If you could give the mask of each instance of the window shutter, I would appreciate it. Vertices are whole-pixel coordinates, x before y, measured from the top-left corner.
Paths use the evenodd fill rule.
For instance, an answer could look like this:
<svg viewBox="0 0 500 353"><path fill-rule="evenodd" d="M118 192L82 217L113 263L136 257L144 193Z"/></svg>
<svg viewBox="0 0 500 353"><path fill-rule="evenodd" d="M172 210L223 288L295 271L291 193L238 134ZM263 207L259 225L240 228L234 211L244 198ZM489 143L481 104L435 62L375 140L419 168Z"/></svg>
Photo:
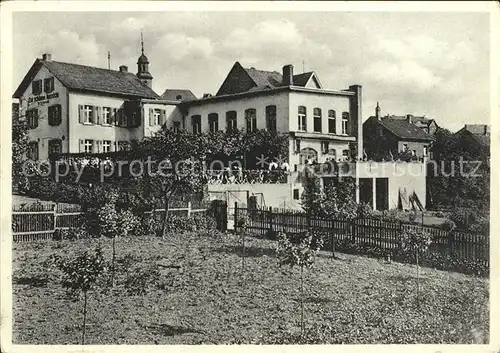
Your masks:
<svg viewBox="0 0 500 353"><path fill-rule="evenodd" d="M95 107L96 113L96 124L98 124L102 125L103 122L102 117L102 107Z"/></svg>
<svg viewBox="0 0 500 353"><path fill-rule="evenodd" d="M154 114L154 110L150 108L149 111L149 126L152 126L153 124Z"/></svg>
<svg viewBox="0 0 500 353"><path fill-rule="evenodd" d="M136 124L137 122L137 127L140 127L142 124L142 122L144 118L144 107L141 106L139 113L140 111L140 113L137 119Z"/></svg>
<svg viewBox="0 0 500 353"><path fill-rule="evenodd" d="M113 141L110 146L110 150L113 151L117 151L117 142L115 141Z"/></svg>
<svg viewBox="0 0 500 353"><path fill-rule="evenodd" d="M82 153L84 152L84 140L80 139L79 142L79 152Z"/></svg>
<svg viewBox="0 0 500 353"><path fill-rule="evenodd" d="M116 125L116 112L117 112L116 108L112 108L111 110L110 108L110 116L111 114L110 122L112 125Z"/></svg>
<svg viewBox="0 0 500 353"><path fill-rule="evenodd" d="M78 105L79 113L79 122L82 123L84 122L84 118L83 105Z"/></svg>
<svg viewBox="0 0 500 353"><path fill-rule="evenodd" d="M34 128L37 128L38 126L38 118L39 120L38 113L38 109L35 109L34 112Z"/></svg>
<svg viewBox="0 0 500 353"><path fill-rule="evenodd" d="M93 124L97 124L99 123L98 120L97 110L97 106L93 106L92 108Z"/></svg>
<svg viewBox="0 0 500 353"><path fill-rule="evenodd" d="M160 113L160 124L162 127L165 123L166 112L165 110L161 110Z"/></svg>
<svg viewBox="0 0 500 353"><path fill-rule="evenodd" d="M62 107L61 105L57 105L57 113L56 118L58 122L57 125L61 124L62 120Z"/></svg>

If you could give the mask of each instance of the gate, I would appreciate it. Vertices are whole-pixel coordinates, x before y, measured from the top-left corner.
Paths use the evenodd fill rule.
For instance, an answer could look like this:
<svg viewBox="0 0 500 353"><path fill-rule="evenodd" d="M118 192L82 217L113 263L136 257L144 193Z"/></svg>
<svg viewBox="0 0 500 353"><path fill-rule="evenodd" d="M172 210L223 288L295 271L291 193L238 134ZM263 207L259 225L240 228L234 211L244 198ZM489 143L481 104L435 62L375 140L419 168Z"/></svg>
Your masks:
<svg viewBox="0 0 500 353"><path fill-rule="evenodd" d="M227 202L223 200L213 200L211 203L210 210L211 215L215 218L216 224L217 229L221 231L225 231L227 230L228 220L228 211Z"/></svg>

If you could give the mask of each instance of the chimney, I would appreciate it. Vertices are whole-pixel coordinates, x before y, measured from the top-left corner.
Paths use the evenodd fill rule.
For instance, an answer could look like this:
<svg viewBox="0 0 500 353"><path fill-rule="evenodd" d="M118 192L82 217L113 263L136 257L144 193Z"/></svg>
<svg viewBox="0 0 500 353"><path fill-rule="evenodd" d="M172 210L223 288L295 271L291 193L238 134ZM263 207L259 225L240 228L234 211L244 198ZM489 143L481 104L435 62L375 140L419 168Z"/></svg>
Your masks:
<svg viewBox="0 0 500 353"><path fill-rule="evenodd" d="M285 65L283 68L283 84L286 86L290 86L294 84L293 79L293 65L292 65L288 64L290 65Z"/></svg>
<svg viewBox="0 0 500 353"><path fill-rule="evenodd" d="M120 66L119 67L119 71L122 72L128 72L128 67L126 65L122 65Z"/></svg>
<svg viewBox="0 0 500 353"><path fill-rule="evenodd" d="M490 133L490 130L488 125L485 125L484 128L484 134L486 135Z"/></svg>
<svg viewBox="0 0 500 353"><path fill-rule="evenodd" d="M380 108L379 103L377 100L377 105L375 111L375 115L377 119L377 120L381 120L380 113Z"/></svg>
<svg viewBox="0 0 500 353"><path fill-rule="evenodd" d="M410 114L406 114L408 115L406 116L407 118L407 120L411 125L412 121L412 117L414 117Z"/></svg>
<svg viewBox="0 0 500 353"><path fill-rule="evenodd" d="M42 56L42 60L47 61L51 61L51 54L49 53L44 53Z"/></svg>

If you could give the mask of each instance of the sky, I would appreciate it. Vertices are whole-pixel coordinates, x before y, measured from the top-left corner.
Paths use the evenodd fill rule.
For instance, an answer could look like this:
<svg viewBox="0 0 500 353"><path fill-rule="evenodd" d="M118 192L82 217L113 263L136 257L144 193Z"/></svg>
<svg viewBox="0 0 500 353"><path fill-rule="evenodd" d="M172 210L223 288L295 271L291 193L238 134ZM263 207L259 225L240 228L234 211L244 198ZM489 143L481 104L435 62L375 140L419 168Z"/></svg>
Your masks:
<svg viewBox="0 0 500 353"><path fill-rule="evenodd" d="M382 114L404 115L409 114L434 118L440 126L456 131L466 124L490 124L490 41L488 13L416 12L274 12L14 12L13 17L13 92L36 58L45 53L51 53L54 60L108 68L107 52L111 52L111 69L117 69L121 65L127 65L132 72L137 72L137 59L140 54L140 30L144 35L145 54L149 58L154 90L160 95L167 88L189 89L199 97L204 93L216 93L234 63L238 61L245 67L281 72L283 65L294 64L294 72L315 71L324 88L341 90L355 83L363 86L363 120L374 114L376 102L380 102Z"/></svg>

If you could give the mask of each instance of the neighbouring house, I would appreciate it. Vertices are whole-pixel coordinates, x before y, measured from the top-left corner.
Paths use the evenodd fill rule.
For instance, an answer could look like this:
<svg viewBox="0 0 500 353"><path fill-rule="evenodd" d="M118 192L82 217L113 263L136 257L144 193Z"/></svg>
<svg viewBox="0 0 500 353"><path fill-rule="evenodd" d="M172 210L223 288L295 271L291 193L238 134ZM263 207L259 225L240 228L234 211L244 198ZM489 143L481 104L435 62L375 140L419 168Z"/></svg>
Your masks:
<svg viewBox="0 0 500 353"><path fill-rule="evenodd" d="M466 124L463 128L456 132L455 135L457 138L457 148L476 152L487 158L490 156L491 128L489 125L473 124Z"/></svg>
<svg viewBox="0 0 500 353"><path fill-rule="evenodd" d="M366 158L376 160L385 160L396 159L408 156L418 159L422 159L429 156L429 151L435 138L413 123L412 116L409 116L405 119L395 118L392 116L380 116L380 108L377 103L376 113L375 116L370 116L363 124L364 148L365 148Z"/></svg>

